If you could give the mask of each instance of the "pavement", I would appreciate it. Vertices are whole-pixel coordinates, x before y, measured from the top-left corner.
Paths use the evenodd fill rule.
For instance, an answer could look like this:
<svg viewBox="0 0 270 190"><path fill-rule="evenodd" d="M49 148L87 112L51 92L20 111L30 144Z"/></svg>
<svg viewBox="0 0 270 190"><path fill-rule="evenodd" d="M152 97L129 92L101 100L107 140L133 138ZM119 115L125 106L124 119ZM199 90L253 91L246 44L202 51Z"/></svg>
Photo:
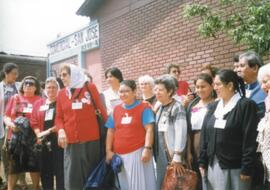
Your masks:
<svg viewBox="0 0 270 190"><path fill-rule="evenodd" d="M26 189L24 185L24 187L20 185L15 185L17 186L13 189L16 190L27 190L25 189L29 190L33 190L32 185L32 183L31 178L29 173L26 173L26 179L27 187ZM1 177L5 176L4 175L2 168L2 166L0 172ZM20 184L18 181L17 184Z"/></svg>

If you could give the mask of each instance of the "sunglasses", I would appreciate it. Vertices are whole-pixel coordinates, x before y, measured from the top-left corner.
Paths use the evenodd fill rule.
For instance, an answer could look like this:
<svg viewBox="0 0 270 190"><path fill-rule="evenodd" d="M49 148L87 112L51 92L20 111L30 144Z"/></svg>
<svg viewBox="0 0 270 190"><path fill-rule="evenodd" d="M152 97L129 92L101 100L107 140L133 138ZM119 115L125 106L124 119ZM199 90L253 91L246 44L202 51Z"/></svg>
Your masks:
<svg viewBox="0 0 270 190"><path fill-rule="evenodd" d="M60 77L67 77L68 73L62 73L61 72Z"/></svg>
<svg viewBox="0 0 270 190"><path fill-rule="evenodd" d="M35 83L32 81L25 81L24 84L24 86L35 86Z"/></svg>

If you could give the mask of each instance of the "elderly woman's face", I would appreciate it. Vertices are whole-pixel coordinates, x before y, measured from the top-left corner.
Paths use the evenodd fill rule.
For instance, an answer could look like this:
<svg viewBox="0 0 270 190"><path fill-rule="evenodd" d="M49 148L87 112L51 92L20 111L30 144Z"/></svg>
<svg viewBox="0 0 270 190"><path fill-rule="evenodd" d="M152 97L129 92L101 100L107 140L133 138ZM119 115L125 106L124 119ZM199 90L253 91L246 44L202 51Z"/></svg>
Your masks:
<svg viewBox="0 0 270 190"><path fill-rule="evenodd" d="M154 90L157 100L159 101L163 104L165 104L172 99L171 94L172 92L171 91L167 91L167 89L166 89L164 84L156 84Z"/></svg>
<svg viewBox="0 0 270 190"><path fill-rule="evenodd" d="M120 85L119 92L119 96L122 101L126 104L130 105L131 104L135 101L136 97L136 91L134 91L128 86L124 85Z"/></svg>
<svg viewBox="0 0 270 190"><path fill-rule="evenodd" d="M56 83L54 82L48 82L47 84L46 82L45 88L47 95L49 99L52 99L56 98L58 90L58 87Z"/></svg>
<svg viewBox="0 0 270 190"><path fill-rule="evenodd" d="M62 69L60 75L60 77L65 87L69 86L71 81L71 77L67 70L66 69Z"/></svg>
<svg viewBox="0 0 270 190"><path fill-rule="evenodd" d="M264 92L269 93L270 85L270 75L265 75L262 80L261 87L262 88Z"/></svg>
<svg viewBox="0 0 270 190"><path fill-rule="evenodd" d="M143 93L152 92L153 89L152 88L151 84L148 82L142 81L144 82L140 82L139 85L140 89L142 92Z"/></svg>
<svg viewBox="0 0 270 190"><path fill-rule="evenodd" d="M34 80L32 79L26 79L23 83L23 89L24 95L28 95L33 96L35 95L35 92L37 88L36 89L36 84Z"/></svg>

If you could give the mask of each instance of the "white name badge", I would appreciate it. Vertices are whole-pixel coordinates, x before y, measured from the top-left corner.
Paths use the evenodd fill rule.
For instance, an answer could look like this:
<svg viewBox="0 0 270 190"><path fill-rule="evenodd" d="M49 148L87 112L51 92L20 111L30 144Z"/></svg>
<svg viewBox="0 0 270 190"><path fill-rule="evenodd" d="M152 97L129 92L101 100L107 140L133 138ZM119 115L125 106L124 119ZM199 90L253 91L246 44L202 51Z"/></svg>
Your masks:
<svg viewBox="0 0 270 190"><path fill-rule="evenodd" d="M47 105L44 105L40 106L40 111L45 111L49 109L49 105L45 104Z"/></svg>
<svg viewBox="0 0 270 190"><path fill-rule="evenodd" d="M32 113L33 109L32 107L25 107L27 108L23 108L23 113Z"/></svg>
<svg viewBox="0 0 270 190"><path fill-rule="evenodd" d="M132 120L132 117L131 117L125 116L127 117L123 117L121 121L121 124L130 124Z"/></svg>
<svg viewBox="0 0 270 190"><path fill-rule="evenodd" d="M160 119L158 126L158 131L165 132L167 131L168 127L168 121L169 113L168 112L164 112Z"/></svg>
<svg viewBox="0 0 270 190"><path fill-rule="evenodd" d="M13 92L15 90L11 87L7 87L6 90L8 92Z"/></svg>
<svg viewBox="0 0 270 190"><path fill-rule="evenodd" d="M72 109L75 110L82 109L83 105L82 102L75 102L77 103L72 103Z"/></svg>
<svg viewBox="0 0 270 190"><path fill-rule="evenodd" d="M160 123L158 126L158 131L163 132L167 132L168 126L168 124L166 123Z"/></svg>
<svg viewBox="0 0 270 190"><path fill-rule="evenodd" d="M226 124L226 120L220 119L216 119L214 126L214 128L223 129L225 128Z"/></svg>
<svg viewBox="0 0 270 190"><path fill-rule="evenodd" d="M48 110L47 109L45 116L45 121L48 121L53 119L54 109L52 108Z"/></svg>

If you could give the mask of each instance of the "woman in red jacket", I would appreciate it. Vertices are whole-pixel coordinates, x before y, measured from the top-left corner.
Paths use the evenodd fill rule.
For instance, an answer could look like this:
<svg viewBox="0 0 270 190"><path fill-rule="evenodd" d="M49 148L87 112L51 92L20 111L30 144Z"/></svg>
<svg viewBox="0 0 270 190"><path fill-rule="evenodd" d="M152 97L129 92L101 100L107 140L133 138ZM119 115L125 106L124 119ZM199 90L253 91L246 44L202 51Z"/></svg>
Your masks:
<svg viewBox="0 0 270 190"><path fill-rule="evenodd" d="M96 167L100 159L100 138L99 127L95 112L94 102L99 110L100 110L104 120L106 121L107 117L105 109L99 97L99 94L94 83L87 83L87 78L82 71L76 66L71 64L61 66L60 71L61 78L66 88L60 90L57 98L56 111L56 118L55 122L58 132L58 144L63 148L65 148L64 155L64 167L65 169L64 174L65 188L68 190L82 190L87 179L87 175Z"/></svg>
<svg viewBox="0 0 270 190"><path fill-rule="evenodd" d="M58 146L57 136L55 132L56 132L56 128L54 125L55 116L56 100L59 88L58 81L53 77L51 77L46 80L45 85L45 93L47 97L46 99L42 99L36 102L34 105L33 113L31 119L31 127L33 128L36 135L39 140L38 141L41 146L40 168L42 188L45 190L49 190L54 189L54 176L56 176L56 190L64 190L64 179L63 156L63 149Z"/></svg>

